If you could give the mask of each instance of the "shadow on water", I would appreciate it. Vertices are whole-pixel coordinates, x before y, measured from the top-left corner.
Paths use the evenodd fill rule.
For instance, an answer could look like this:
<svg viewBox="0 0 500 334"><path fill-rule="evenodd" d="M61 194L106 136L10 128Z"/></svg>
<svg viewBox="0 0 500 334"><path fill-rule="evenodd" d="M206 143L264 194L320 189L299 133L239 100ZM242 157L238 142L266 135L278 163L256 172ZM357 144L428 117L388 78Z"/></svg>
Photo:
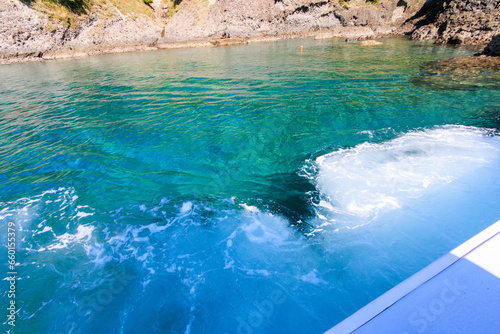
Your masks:
<svg viewBox="0 0 500 334"><path fill-rule="evenodd" d="M300 231L306 233L310 227L306 223L310 218L314 217L315 213L312 206L312 201L315 201L317 196L317 190L310 181L296 173L284 173L282 174L275 174L269 177L267 182L271 185L266 196L267 198L263 198L267 204L266 205L271 212L285 217L288 221Z"/></svg>

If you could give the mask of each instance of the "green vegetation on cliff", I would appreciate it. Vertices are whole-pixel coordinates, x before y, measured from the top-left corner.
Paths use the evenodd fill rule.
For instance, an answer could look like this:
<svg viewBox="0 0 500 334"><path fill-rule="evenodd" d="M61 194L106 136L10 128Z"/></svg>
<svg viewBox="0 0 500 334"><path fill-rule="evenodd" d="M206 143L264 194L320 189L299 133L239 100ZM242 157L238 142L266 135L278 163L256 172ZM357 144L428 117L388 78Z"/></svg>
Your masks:
<svg viewBox="0 0 500 334"><path fill-rule="evenodd" d="M43 9L43 7L47 7L47 9L54 11L69 11L73 13L80 14L85 14L91 7L94 1L90 0L20 0L23 2L31 6L36 9Z"/></svg>
<svg viewBox="0 0 500 334"><path fill-rule="evenodd" d="M124 15L133 18L143 15L152 18L157 8L153 8L154 0L19 0L34 9L48 15L50 20L55 24L62 24L73 27L78 26L78 22L85 18L91 13L96 11L108 17L111 17L118 14L122 16ZM179 6L183 0L160 0L157 4L168 13L169 19L179 10Z"/></svg>
<svg viewBox="0 0 500 334"><path fill-rule="evenodd" d="M23 2L38 11L48 14L53 19L57 21L77 20L80 16L88 14L96 9L102 13L107 13L111 16L117 14L117 9L120 14L143 15L150 17L153 15L153 9L142 0L20 0Z"/></svg>
<svg viewBox="0 0 500 334"><path fill-rule="evenodd" d="M46 12L47 10L55 12L68 12L81 15L89 13L94 6L115 7L123 13L130 13L145 14L150 17L153 11L150 5L155 1L153 0L20 0L37 10L40 10ZM175 11L182 1L182 0L161 0L159 4Z"/></svg>

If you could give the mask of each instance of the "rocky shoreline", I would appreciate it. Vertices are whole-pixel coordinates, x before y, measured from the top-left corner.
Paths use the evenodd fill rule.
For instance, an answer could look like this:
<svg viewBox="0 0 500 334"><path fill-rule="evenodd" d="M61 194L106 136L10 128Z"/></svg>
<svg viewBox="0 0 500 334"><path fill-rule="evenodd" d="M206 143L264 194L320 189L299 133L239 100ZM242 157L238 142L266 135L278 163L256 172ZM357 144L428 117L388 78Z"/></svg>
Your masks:
<svg viewBox="0 0 500 334"><path fill-rule="evenodd" d="M275 34L255 34L250 36L225 38L216 37L200 38L187 40L169 41L158 43L153 43L148 45L140 43L120 46L106 46L82 48L63 48L55 50L49 50L45 52L35 52L31 54L4 58L0 58L0 64L5 64L63 59L112 54L134 52L151 51L167 49L211 47L248 44L259 42L273 41L290 39L313 38L319 40L325 39L344 38L355 39L359 37L363 39L370 38L370 39L397 36L393 31L374 31L369 28L346 28L348 27L329 30L303 31L291 33Z"/></svg>
<svg viewBox="0 0 500 334"><path fill-rule="evenodd" d="M397 30L406 20L417 12L425 0L381 0L379 4L368 3L364 0L352 0L344 1L343 5L337 0L181 0L175 13L170 17L163 5L167 0L154 0L151 5L154 10L151 17L133 12L125 13L108 1L105 5L94 6L87 14L78 16L73 25L56 19L34 7L43 0L33 0L31 5L24 0L1 0L0 5L0 63L22 62L114 53L188 47L197 47L247 43L259 41L307 37L320 38L401 35L402 31ZM223 41L220 37L225 31L232 37Z"/></svg>
<svg viewBox="0 0 500 334"><path fill-rule="evenodd" d="M180 1L175 13L171 16L165 8L165 0L152 0L149 16L133 12L123 13L110 1L93 7L85 14L79 15L75 22L56 20L50 15L34 8L40 0L21 0L3 0L0 4L0 64L57 59L117 53L178 48L221 46L293 38L373 38L408 35L416 39L442 39L447 30L438 29L438 22L455 19L449 17L451 5L443 5L441 0L383 0L376 3L360 0L189 0ZM470 5L467 10L482 9L487 17L475 15L471 20L480 20L483 29L481 34L475 33L476 39L466 38L460 41L467 43L486 43L496 30L499 15L495 16L500 10L494 0L462 0ZM221 39L221 33L230 33L231 38ZM470 30L476 27L462 22L463 27L470 26ZM463 36L468 36L463 28L460 32ZM142 0L133 0L145 6ZM450 43L455 39L447 38ZM441 11L433 12L437 7Z"/></svg>

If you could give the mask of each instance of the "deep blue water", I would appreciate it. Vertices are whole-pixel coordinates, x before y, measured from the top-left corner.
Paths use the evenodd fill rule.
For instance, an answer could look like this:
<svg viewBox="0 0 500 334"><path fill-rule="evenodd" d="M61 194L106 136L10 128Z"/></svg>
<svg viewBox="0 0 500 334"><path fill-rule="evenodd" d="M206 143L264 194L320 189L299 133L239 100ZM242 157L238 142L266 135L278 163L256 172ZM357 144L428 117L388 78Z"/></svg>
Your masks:
<svg viewBox="0 0 500 334"><path fill-rule="evenodd" d="M446 57L472 55L476 50L429 45L400 39L387 39L382 46L364 47L339 41L294 40L227 47L125 54L38 63L0 66L0 224L2 231L1 276L8 277L7 230L10 221L16 226L17 313L15 329L4 321L2 329L22 333L321 333L500 218L500 139L498 135L500 105L498 86L445 87L421 82L421 66ZM4 311L10 301L7 280L2 280L0 302Z"/></svg>

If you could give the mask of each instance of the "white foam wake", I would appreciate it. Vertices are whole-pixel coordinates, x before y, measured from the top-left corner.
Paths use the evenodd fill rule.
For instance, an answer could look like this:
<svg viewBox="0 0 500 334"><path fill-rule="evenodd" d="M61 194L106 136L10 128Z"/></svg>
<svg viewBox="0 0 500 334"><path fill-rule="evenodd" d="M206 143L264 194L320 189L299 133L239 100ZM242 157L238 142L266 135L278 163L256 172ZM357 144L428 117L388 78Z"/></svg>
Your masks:
<svg viewBox="0 0 500 334"><path fill-rule="evenodd" d="M492 136L490 130L461 126L447 126L429 130L411 132L393 140L380 144L364 143L349 149L344 149L321 156L314 161L317 169L315 181L323 199L318 206L318 217L327 220L321 213L330 212L337 214L353 216L367 220L375 218L380 212L399 208L407 201L421 196L440 187L472 173L500 156L500 138Z"/></svg>

